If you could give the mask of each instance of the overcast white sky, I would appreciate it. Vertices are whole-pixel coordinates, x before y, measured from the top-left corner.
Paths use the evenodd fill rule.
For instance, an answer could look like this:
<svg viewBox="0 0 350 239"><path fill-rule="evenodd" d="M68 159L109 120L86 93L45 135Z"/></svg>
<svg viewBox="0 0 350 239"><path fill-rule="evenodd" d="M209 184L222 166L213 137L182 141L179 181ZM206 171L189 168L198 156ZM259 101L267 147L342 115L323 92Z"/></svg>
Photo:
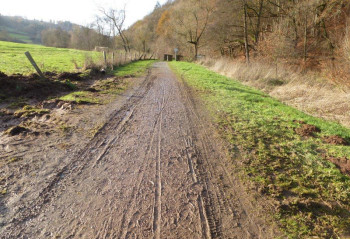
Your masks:
<svg viewBox="0 0 350 239"><path fill-rule="evenodd" d="M94 21L94 17L98 12L98 8L102 6L108 9L110 7L121 9L126 4L127 19L126 20L126 26L130 25L138 20L142 19L145 15L149 14L154 8L157 2L157 0L0 0L0 14L12 16L22 16L27 18L47 21L52 20L65 20L82 25L86 25ZM158 0L162 4L166 2L166 0Z"/></svg>

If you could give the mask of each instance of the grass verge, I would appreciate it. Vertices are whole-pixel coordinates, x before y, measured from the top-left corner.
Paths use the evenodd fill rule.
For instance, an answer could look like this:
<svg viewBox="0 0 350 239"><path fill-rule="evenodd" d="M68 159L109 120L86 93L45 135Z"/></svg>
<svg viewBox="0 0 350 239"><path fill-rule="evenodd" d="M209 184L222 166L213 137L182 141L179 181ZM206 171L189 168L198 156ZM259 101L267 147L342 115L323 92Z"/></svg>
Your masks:
<svg viewBox="0 0 350 239"><path fill-rule="evenodd" d="M243 85L239 82L220 75L195 64L180 62L173 62L169 64L178 75L183 77L189 86L196 90L197 94L202 98L218 125L219 132L231 147L232 158L240 169L243 178L248 180L255 185L259 193L273 201L277 208L272 212L276 221L289 238L308 238L312 237L329 238L339 238L350 234L350 178L341 172L339 168L328 159L335 158L340 158L349 164L350 152L350 147L343 145L333 145L324 141L324 137L335 136L341 137L349 144L350 130L338 124L310 116L278 101L259 91ZM297 133L305 125L314 125L316 130L310 134L302 136ZM240 158L235 157L238 150L240 154Z"/></svg>
<svg viewBox="0 0 350 239"><path fill-rule="evenodd" d="M155 60L141 60L143 61L138 61L127 64L123 66L118 67L114 72L113 70L113 74L119 77L128 77L126 76L138 77L144 74L145 72L151 65L155 63Z"/></svg>
<svg viewBox="0 0 350 239"><path fill-rule="evenodd" d="M218 73L239 81L246 85L256 88L285 103L291 106L316 117L320 117L329 120L337 121L347 127L350 127L350 96L349 85L337 81L336 77L327 77L327 73L323 73L311 71L301 73L296 71L292 66L285 66L282 62L277 65L266 62L256 61L251 62L248 67L245 62L228 60L224 58L218 59L204 58L199 61L199 63Z"/></svg>

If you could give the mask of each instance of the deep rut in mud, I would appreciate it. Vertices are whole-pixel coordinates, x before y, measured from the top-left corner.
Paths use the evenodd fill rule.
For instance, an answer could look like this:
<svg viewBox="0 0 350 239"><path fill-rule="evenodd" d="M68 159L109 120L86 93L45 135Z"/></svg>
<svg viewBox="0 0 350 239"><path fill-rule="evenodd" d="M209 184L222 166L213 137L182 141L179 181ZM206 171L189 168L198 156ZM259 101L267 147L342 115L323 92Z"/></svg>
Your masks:
<svg viewBox="0 0 350 239"><path fill-rule="evenodd" d="M79 154L73 155L70 163L60 168L44 189L40 190L38 197L19 208L14 216L0 231L2 238L161 238L265 238L270 237L262 221L252 214L254 207L244 196L243 192L231 174L227 172L224 155L220 153L220 147L208 123L197 109L185 84L172 73L166 63L156 63L148 76L127 103L112 116L109 121Z"/></svg>

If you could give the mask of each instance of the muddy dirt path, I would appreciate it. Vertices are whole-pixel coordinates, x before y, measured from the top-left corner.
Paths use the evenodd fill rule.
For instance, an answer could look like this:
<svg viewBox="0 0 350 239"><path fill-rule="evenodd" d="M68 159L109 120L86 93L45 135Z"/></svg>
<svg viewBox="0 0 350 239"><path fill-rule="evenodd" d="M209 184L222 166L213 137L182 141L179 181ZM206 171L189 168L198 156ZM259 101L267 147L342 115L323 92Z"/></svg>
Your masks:
<svg viewBox="0 0 350 239"><path fill-rule="evenodd" d="M40 190L39 196L23 205L9 222L0 231L1 238L179 238L266 238L271 237L261 220L254 214L254 208L233 176L228 171L224 156L211 128L196 107L188 90L182 81L177 79L165 63L156 63L149 75L134 94L79 154L75 155L68 164L58 169L45 188Z"/></svg>

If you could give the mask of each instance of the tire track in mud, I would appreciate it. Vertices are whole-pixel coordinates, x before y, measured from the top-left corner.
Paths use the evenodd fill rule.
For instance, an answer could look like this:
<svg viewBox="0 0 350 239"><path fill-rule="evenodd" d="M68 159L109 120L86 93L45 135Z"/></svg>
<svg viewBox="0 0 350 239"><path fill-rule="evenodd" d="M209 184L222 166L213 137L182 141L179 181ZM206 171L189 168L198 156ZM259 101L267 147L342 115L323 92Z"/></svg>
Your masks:
<svg viewBox="0 0 350 239"><path fill-rule="evenodd" d="M162 98L158 111L159 111L153 126L151 137L145 157L146 163L142 164L139 170L140 173L137 181L132 191L132 197L129 202L125 214L124 212L120 230L118 238L127 238L129 227L131 220L135 210L136 202L136 197L140 188L141 184L145 182L145 172L147 172L150 167L150 164L153 158L149 156L153 148L153 144L157 133L157 125L158 127L157 162L156 168L156 179L155 198L157 198L155 202L153 212L154 210L153 217L158 219L153 221L153 231L156 235L160 235L160 227L157 226L160 225L160 219L161 201L159 202L157 201L161 200L161 189L160 166L161 132L163 111L166 106L165 94L163 88L163 93Z"/></svg>
<svg viewBox="0 0 350 239"><path fill-rule="evenodd" d="M150 141L146 153L145 157L146 163L142 164L138 171L138 175L137 180L132 190L132 196L127 205L126 209L123 214L122 219L122 221L119 233L118 238L127 238L128 229L130 229L125 225L129 225L131 220L134 209L136 205L136 198L141 185L145 178L145 172L149 169L150 165L151 157L150 159L149 155L151 152L156 133L156 128L159 123L159 121L160 117L158 116L155 121L152 130Z"/></svg>
<svg viewBox="0 0 350 239"><path fill-rule="evenodd" d="M105 146L102 151L95 160L95 161L92 166L92 168L95 168L96 166L100 161L108 152L112 144L113 146L119 137L119 134L117 133L121 132L121 131L124 126L130 119L131 118L136 107L137 106L133 106L130 110L126 111L125 115L121 121L117 126L115 130L117 134L116 135L116 136L106 143L105 141L103 144Z"/></svg>
<svg viewBox="0 0 350 239"><path fill-rule="evenodd" d="M209 222L205 208L202 195L200 193L197 200L200 215L202 234L202 236L207 239L211 239L211 231L210 227ZM193 163L193 155L195 155L195 151L193 149L193 143L192 138L187 138L189 139L185 139L186 151L185 149L189 168L189 173L191 174L193 182L196 184L198 183L197 175L194 168Z"/></svg>
<svg viewBox="0 0 350 239"><path fill-rule="evenodd" d="M120 124L125 124L133 114L128 114L129 110L132 106L136 107L140 103L142 99L148 92L152 88L155 78L151 76L151 72L149 71L147 76L138 89L128 100L124 106L121 109L111 116L107 123L100 129L92 140L88 143L84 149L72 157L70 163L57 170L57 173L52 178L48 184L39 194L37 198L20 207L14 217L6 227L3 234L8 236L4 238L10 238L17 237L14 235L20 235L25 228L18 228L19 225L27 221L36 217L51 200L53 198L57 196L61 190L58 189L61 187L65 187L63 181L67 181L69 177L74 174L78 174L84 170L93 161L90 157L95 155L100 147L104 145L107 145L100 154L94 164L95 165L106 152L109 148L111 144L109 140L105 138L105 132L117 129ZM112 141L117 139L118 136L112 139Z"/></svg>
<svg viewBox="0 0 350 239"><path fill-rule="evenodd" d="M227 228L223 228L223 224L222 220L224 216L231 218L232 222L236 222L234 227L233 233L242 236L243 234L245 238L260 238L261 234L261 229L246 211L246 203L244 203L235 188L237 187L224 165L221 155L215 154L219 157L215 158L220 162L215 168L210 160L210 152L216 151L207 143L212 141L212 137L209 137L208 126L198 114L196 109L194 108L195 104L193 100L189 95L191 90L188 88L182 75L181 77L181 82L178 82L181 93L185 101L188 118L191 122L195 118L196 123L192 122L197 128L196 132L203 132L197 137L201 150L195 149L195 150L199 155L200 160L197 161L198 165L198 173L200 180L204 185L204 189L202 193L204 200L205 210L210 229L210 234L212 238L227 238L228 236ZM226 194L222 186L215 182L213 174L214 172L217 176L219 170L221 172L220 178L226 178L230 187L230 189L234 191L235 196L234 201L235 206L226 199ZM251 203L248 207L252 206Z"/></svg>
<svg viewBox="0 0 350 239"><path fill-rule="evenodd" d="M221 218L221 213L218 209L217 201L213 199L216 195L219 199L220 197L216 192L215 186L211 183L210 179L214 177L212 176L213 169L209 161L210 154L208 153L207 146L199 137L194 138L201 143L201 151L191 142L189 146L194 149L193 150L196 157L198 174L198 181L202 184L204 188L199 196L198 203L199 208L203 211L201 214L202 226L203 234L206 235L206 238L223 238ZM189 99L188 92L184 88L183 83L178 82L178 86L185 102L185 106L187 117L189 121L193 126L191 129L191 135L197 135L194 129L199 127L194 124L201 124L202 119L196 117L197 123L193 122L193 115L197 116L192 106L193 102ZM189 160L190 164L193 164L192 160ZM205 169L209 166L209 170Z"/></svg>
<svg viewBox="0 0 350 239"><path fill-rule="evenodd" d="M163 112L165 107L168 100L165 99L165 90L163 85L162 96L162 98L160 108L160 116L159 120L158 137L157 153L156 170L156 178L155 193L155 197L153 215L153 228L154 238L156 239L160 239L161 226L161 222L162 192L162 188L161 167L161 150L162 132L162 128Z"/></svg>

